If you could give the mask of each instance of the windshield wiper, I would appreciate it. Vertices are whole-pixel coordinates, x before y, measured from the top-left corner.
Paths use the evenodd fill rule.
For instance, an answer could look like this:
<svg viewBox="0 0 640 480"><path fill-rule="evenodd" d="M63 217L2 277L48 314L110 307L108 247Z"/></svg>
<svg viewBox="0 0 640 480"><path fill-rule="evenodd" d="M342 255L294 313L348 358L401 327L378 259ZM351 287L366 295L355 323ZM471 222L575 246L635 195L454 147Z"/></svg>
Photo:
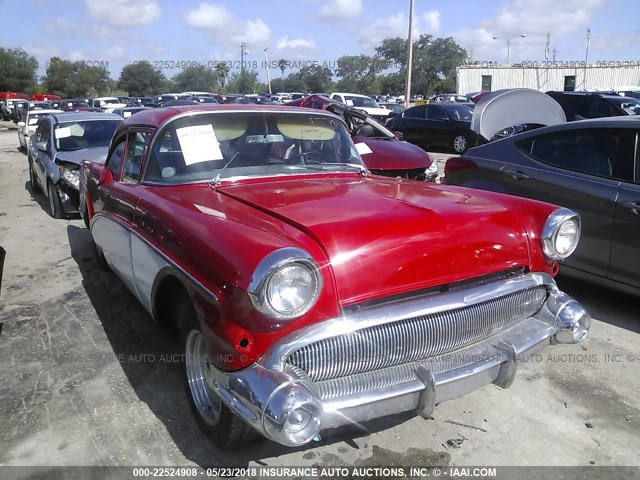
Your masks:
<svg viewBox="0 0 640 480"><path fill-rule="evenodd" d="M221 182L221 176L230 164L236 159L240 152L238 150L231 158L216 175L216 176L211 179L209 183L212 187L218 186Z"/></svg>
<svg viewBox="0 0 640 480"><path fill-rule="evenodd" d="M333 163L325 162L319 164L308 164L304 165L304 168L314 169L319 170L323 170L325 166L341 166L348 167L352 169L356 169L360 175L365 176L367 172L366 168L363 165L350 163L332 162Z"/></svg>

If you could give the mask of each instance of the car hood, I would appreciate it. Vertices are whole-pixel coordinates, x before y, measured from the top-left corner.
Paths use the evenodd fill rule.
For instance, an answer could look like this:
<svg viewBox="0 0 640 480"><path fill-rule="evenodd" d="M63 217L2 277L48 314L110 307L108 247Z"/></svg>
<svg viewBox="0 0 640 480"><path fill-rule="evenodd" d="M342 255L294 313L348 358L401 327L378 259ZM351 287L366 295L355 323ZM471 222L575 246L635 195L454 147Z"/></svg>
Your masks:
<svg viewBox="0 0 640 480"><path fill-rule="evenodd" d="M355 144L362 143L366 144L372 153L361 153L362 158L367 167L371 170L394 170L405 169L428 168L431 164L431 159L428 154L422 148L407 142L390 139L378 139L369 137L356 136L352 137Z"/></svg>
<svg viewBox="0 0 640 480"><path fill-rule="evenodd" d="M340 302L343 306L451 283L530 265L527 237L515 213L503 205L466 189L457 192L416 182L376 178L333 178L307 179L241 184L218 187L219 191L290 224L311 236L325 251L333 271Z"/></svg>
<svg viewBox="0 0 640 480"><path fill-rule="evenodd" d="M70 151L56 152L56 160L72 163L80 165L83 160L87 160L99 164L104 164L108 153L108 146L100 147Z"/></svg>
<svg viewBox="0 0 640 480"><path fill-rule="evenodd" d="M492 138L494 134L508 127L525 124L534 124L547 126L566 122L566 116L560 104L548 95L537 90L521 88L522 89L513 89L499 90L483 96L478 102L474 109L471 124L472 130L488 140Z"/></svg>

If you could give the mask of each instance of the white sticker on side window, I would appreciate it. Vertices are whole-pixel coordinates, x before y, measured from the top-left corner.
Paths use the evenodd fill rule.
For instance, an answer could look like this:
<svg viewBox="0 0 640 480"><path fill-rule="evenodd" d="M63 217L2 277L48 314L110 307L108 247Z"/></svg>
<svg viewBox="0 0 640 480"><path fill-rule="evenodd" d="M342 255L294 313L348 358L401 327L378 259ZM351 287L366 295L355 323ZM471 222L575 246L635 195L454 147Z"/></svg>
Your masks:
<svg viewBox="0 0 640 480"><path fill-rule="evenodd" d="M192 164L215 160L221 160L223 157L218 140L211 124L205 125L197 125L176 129L177 136L183 153L185 163L187 166Z"/></svg>
<svg viewBox="0 0 640 480"><path fill-rule="evenodd" d="M356 149L360 155L363 155L373 153L369 146L367 144L360 142L362 143L356 143L355 145Z"/></svg>
<svg viewBox="0 0 640 480"><path fill-rule="evenodd" d="M72 133L70 127L60 127L62 128L58 128L55 130L56 136L58 139L70 137Z"/></svg>

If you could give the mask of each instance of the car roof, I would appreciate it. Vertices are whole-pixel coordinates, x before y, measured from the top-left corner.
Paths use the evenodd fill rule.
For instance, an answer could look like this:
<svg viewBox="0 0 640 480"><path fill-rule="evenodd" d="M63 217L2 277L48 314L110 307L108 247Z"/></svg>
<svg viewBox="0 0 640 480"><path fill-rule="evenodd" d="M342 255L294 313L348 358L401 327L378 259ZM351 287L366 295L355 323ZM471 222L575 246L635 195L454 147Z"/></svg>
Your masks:
<svg viewBox="0 0 640 480"><path fill-rule="evenodd" d="M353 93L338 92L334 92L333 95L341 95L345 96L345 95L357 97L366 98L372 98L366 95Z"/></svg>
<svg viewBox="0 0 640 480"><path fill-rule="evenodd" d="M122 117L119 115L110 113L94 112L63 112L58 114L52 115L56 122L79 121L107 120L122 120Z"/></svg>
<svg viewBox="0 0 640 480"><path fill-rule="evenodd" d="M38 109L34 110L29 110L26 115L39 114L49 114L64 113L64 111L63 110L55 109Z"/></svg>
<svg viewBox="0 0 640 480"><path fill-rule="evenodd" d="M132 125L157 127L161 125L166 121L175 116L192 112L206 112L231 111L236 112L240 111L253 112L273 111L284 112L301 112L310 113L310 109L302 107L297 107L282 105L265 105L253 104L199 104L152 108L138 112L137 114L126 119L122 128ZM315 110L315 113L325 113L320 110ZM334 117L336 116L330 113L325 114Z"/></svg>

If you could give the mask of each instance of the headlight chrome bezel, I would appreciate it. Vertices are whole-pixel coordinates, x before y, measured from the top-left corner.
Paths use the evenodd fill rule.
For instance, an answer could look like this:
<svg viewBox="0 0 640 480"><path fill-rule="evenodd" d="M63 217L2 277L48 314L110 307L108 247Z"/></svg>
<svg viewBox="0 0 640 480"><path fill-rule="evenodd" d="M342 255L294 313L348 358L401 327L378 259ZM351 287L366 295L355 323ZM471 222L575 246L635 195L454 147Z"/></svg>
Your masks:
<svg viewBox="0 0 640 480"><path fill-rule="evenodd" d="M579 214L567 208L558 208L548 217L542 231L541 240L544 254L549 258L553 260L562 260L567 258L573 254L579 243L581 232L581 220ZM572 244L571 248L565 253L560 253L557 248L557 238L561 228L566 222L575 222L577 229L576 237Z"/></svg>
<svg viewBox="0 0 640 480"><path fill-rule="evenodd" d="M322 276L319 268L309 253L298 248L292 247L287 247L275 251L266 256L259 264L255 270L248 289L248 293L255 308L268 317L277 320L293 320L305 314L316 304L323 286ZM314 280L315 286L313 294L303 307L288 314L278 311L269 303L268 296L269 283L275 274L284 268L295 264L301 265L308 269Z"/></svg>

